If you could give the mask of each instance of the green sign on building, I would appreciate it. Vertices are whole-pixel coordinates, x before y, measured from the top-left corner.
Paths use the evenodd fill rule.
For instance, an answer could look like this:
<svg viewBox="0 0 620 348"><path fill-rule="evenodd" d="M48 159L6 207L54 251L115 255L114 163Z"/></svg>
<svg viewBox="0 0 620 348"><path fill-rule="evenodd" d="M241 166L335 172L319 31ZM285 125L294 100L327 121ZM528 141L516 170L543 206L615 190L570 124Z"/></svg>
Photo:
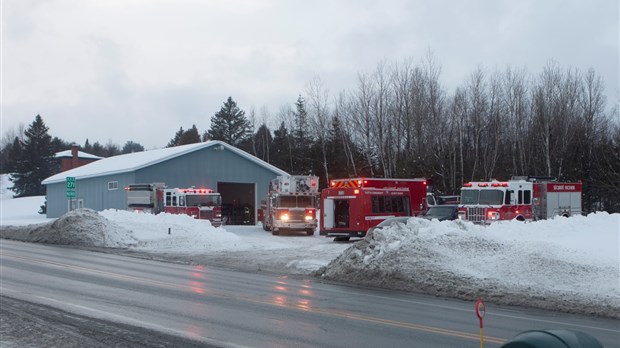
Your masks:
<svg viewBox="0 0 620 348"><path fill-rule="evenodd" d="M76 196L76 190L75 192L76 186L75 177L66 177L66 197L69 198L75 198Z"/></svg>

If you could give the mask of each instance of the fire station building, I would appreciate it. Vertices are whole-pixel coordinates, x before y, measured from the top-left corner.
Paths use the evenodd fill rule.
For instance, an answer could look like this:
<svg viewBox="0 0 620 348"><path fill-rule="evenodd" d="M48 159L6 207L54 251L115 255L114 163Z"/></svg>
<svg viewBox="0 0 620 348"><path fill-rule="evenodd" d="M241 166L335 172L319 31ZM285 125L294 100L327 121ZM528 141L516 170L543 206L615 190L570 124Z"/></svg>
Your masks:
<svg viewBox="0 0 620 348"><path fill-rule="evenodd" d="M47 218L56 218L75 208L88 208L99 211L107 209L127 210L127 200L124 188L131 184L152 183L162 183L169 188L210 188L221 194L223 211L243 207L253 212L253 221L257 221L257 210L267 195L270 181L280 175L289 174L237 148L220 141L208 141L193 144L121 155L107 158L51 176L42 182L47 188Z"/></svg>

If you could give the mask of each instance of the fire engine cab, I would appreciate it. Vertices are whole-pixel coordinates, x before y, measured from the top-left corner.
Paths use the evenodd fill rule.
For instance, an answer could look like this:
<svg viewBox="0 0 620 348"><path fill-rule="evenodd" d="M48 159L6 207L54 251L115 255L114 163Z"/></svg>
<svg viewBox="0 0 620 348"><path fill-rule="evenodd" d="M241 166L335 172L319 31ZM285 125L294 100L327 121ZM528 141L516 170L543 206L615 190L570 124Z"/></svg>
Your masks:
<svg viewBox="0 0 620 348"><path fill-rule="evenodd" d="M459 209L459 219L483 224L501 220L511 220L528 221L552 218L556 216L569 216L581 214L581 196L582 186L580 182L575 183L559 182L554 178L542 177L517 177L507 181L469 182L462 186Z"/></svg>
<svg viewBox="0 0 620 348"><path fill-rule="evenodd" d="M322 218L320 224L320 234L342 240L347 240L351 237L364 237L369 228L375 226L387 218L398 216L416 216L424 214L428 208L426 198L429 187L427 179L396 179L374 178L357 178L353 179L342 179L332 180L329 187L322 190L321 199L321 206Z"/></svg>
<svg viewBox="0 0 620 348"><path fill-rule="evenodd" d="M263 219L263 228L267 231L271 231L273 235L279 235L281 231L303 231L308 235L313 235L317 225L316 211L319 195L318 189L319 179L317 176L294 175L292 176L279 176L270 182L268 195L263 208L264 212Z"/></svg>
<svg viewBox="0 0 620 348"><path fill-rule="evenodd" d="M225 222L222 217L221 204L221 195L208 188L166 188L163 183L155 183L153 184L140 184L130 185L125 188L127 194L128 210L133 211L142 211L157 214L163 212L174 214L184 214L189 215L197 219L205 219L210 221L213 226L220 226Z"/></svg>

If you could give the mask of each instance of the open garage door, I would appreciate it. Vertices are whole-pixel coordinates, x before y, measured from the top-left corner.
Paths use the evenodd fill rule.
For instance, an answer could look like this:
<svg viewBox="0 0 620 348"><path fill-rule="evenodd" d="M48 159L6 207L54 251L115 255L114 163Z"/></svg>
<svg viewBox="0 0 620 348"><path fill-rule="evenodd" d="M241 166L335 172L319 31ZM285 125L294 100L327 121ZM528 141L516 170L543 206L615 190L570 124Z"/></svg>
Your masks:
<svg viewBox="0 0 620 348"><path fill-rule="evenodd" d="M256 225L256 183L238 183L218 182L217 187L217 192L222 196L222 215L227 218L227 224L232 225Z"/></svg>

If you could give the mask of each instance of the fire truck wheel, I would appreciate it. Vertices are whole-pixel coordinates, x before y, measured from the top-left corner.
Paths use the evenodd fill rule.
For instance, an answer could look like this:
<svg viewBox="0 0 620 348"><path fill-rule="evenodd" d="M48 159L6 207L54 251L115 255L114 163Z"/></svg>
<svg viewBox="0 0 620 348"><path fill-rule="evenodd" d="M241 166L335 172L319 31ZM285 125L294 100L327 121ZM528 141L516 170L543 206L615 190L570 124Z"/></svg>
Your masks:
<svg viewBox="0 0 620 348"><path fill-rule="evenodd" d="M276 236L279 235L279 231L275 230L272 230L272 235Z"/></svg>
<svg viewBox="0 0 620 348"><path fill-rule="evenodd" d="M307 230L306 231L307 235L310 236L314 235L314 231L313 229L309 229Z"/></svg>

